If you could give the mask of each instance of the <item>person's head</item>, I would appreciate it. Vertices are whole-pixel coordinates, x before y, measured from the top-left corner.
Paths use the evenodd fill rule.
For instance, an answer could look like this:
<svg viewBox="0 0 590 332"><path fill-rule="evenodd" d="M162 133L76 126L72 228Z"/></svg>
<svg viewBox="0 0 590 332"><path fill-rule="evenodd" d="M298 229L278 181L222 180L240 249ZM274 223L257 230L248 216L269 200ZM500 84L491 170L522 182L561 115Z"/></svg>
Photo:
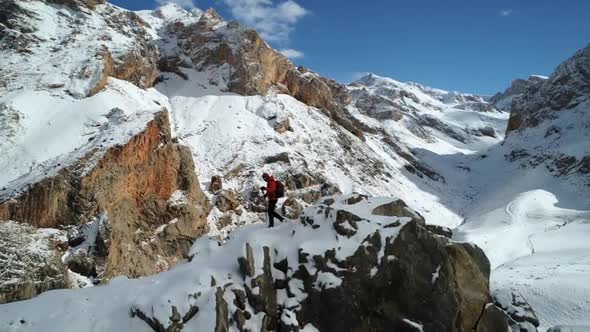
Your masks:
<svg viewBox="0 0 590 332"><path fill-rule="evenodd" d="M262 178L266 181L268 181L270 179L270 175L267 173L263 173Z"/></svg>

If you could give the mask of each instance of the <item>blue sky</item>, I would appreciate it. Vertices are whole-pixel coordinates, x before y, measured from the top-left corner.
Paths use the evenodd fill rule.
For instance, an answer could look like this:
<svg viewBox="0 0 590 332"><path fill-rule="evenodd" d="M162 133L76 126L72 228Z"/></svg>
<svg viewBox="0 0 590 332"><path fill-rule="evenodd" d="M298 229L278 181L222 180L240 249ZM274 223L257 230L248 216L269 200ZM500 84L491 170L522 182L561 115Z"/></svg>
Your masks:
<svg viewBox="0 0 590 332"><path fill-rule="evenodd" d="M281 50L287 50L293 61L342 82L350 82L368 71L402 81L412 81L448 90L490 94L506 88L514 78L536 74L549 75L557 65L590 42L590 0L424 0L402 1L391 0L355 1L317 0L195 0L173 0L185 7L197 6L202 9L214 7L226 18L234 19L258 29L272 46ZM115 4L133 10L154 8L166 0L110 0Z"/></svg>

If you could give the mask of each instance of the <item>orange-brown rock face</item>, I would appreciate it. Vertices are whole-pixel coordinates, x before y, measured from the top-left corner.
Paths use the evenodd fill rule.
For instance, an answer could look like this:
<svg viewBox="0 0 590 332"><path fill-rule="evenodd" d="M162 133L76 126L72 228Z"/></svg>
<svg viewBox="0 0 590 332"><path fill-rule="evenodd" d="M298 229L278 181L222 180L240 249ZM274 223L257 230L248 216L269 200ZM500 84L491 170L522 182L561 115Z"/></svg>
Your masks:
<svg viewBox="0 0 590 332"><path fill-rule="evenodd" d="M336 103L351 100L345 88L334 81L326 79L304 68L296 68L287 58L270 47L259 35L256 31L244 27L235 22L229 23L219 32L216 25L223 20L213 11L209 10L201 18L198 23L187 25L177 22L168 27L168 32L179 36L179 45L180 51L189 57L196 69L201 70L212 65L220 66L227 64L232 68L228 86L230 91L244 95L265 95L272 87L277 88L279 92L288 94L305 103L319 108L334 109ZM170 60L165 63L170 65Z"/></svg>
<svg viewBox="0 0 590 332"><path fill-rule="evenodd" d="M144 28L147 24L136 14L131 12L124 12L118 13L111 9L110 15L105 15L105 20L109 27L117 31L124 31L127 29L133 30L133 34L129 36L134 38L134 46L124 53L116 56L104 45L97 51L96 57L102 61L102 71L100 74L100 78L96 85L88 91L88 96L92 96L102 90L106 85L109 77L113 77L130 82L141 88L147 88L152 87L157 78L159 73L158 69L159 53L155 44Z"/></svg>
<svg viewBox="0 0 590 332"><path fill-rule="evenodd" d="M160 112L147 125L144 131L136 135L125 145L112 147L103 154L95 165L92 161L99 152L89 155L77 165L64 169L56 176L34 184L20 196L0 204L0 220L14 220L31 224L38 227L51 227L88 222L100 217L107 220L105 231L98 235L105 269L104 277L123 275L138 277L166 270L186 255L193 240L207 231L206 217L210 208L207 199L199 187L190 150L171 141L167 112Z"/></svg>
<svg viewBox="0 0 590 332"><path fill-rule="evenodd" d="M170 56L160 60L160 70L174 72L183 76L178 67L193 67L198 70L229 65L228 90L243 95L265 95L272 89L291 96L308 105L319 108L341 126L362 139L364 134L354 125L354 118L347 113L344 106L350 102L351 98L346 88L335 81L327 79L302 67L296 68L287 58L270 47L259 35L256 31L244 27L235 22L230 22L218 31L218 25L222 20L214 11L208 10L197 23L186 25L180 22L175 22L167 27L167 32L178 37L179 52L190 58L192 63L186 63L179 57Z"/></svg>

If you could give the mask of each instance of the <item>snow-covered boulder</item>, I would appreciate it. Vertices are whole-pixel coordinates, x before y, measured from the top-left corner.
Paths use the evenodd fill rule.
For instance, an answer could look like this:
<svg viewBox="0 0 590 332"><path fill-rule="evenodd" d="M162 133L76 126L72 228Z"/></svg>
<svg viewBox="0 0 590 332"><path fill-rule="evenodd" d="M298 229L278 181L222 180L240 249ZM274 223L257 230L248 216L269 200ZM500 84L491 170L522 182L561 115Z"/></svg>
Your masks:
<svg viewBox="0 0 590 332"><path fill-rule="evenodd" d="M42 292L53 289L67 287L67 272L60 259L63 252L58 246L65 241L65 232L52 229L37 229L29 225L10 221L0 223L0 265L2 269L0 276L0 304L19 300L28 299Z"/></svg>

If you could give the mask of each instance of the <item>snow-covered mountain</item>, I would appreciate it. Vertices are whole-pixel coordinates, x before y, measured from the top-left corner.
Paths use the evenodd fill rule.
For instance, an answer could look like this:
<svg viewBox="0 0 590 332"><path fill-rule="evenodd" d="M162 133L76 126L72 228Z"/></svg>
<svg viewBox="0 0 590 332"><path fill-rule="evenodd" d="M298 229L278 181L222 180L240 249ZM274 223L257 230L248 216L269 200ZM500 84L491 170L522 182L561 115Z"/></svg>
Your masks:
<svg viewBox="0 0 590 332"><path fill-rule="evenodd" d="M0 4L0 165L0 221L0 234L15 234L31 245L19 253L12 238L5 242L9 253L0 259L12 272L0 278L0 289L6 302L30 297L49 289L84 287L119 276L140 277L171 269L168 273L138 280L116 279L96 290L50 292L34 300L2 306L0 329L23 331L45 328L48 321L55 330L123 327L127 330L180 330L183 326L207 329L271 326L266 315L284 327L329 330L350 321L320 319L322 309L309 305L304 298L317 296L327 303L351 296L340 283L366 277L374 291L383 285L371 279L384 271L383 254L366 276L347 275L351 270L368 268L350 258L370 234L394 242L401 224L390 229L374 211L374 202L388 203L390 199L368 199L357 194L397 197L427 221L419 226L450 236L452 227L455 240L471 241L483 248L491 263L491 294L496 305L511 315L489 312L517 329L544 329L557 324L590 325L590 290L584 281L590 274L589 249L584 240L590 231L588 172L590 159L588 47L563 63L549 79L532 77L487 100L481 96L445 91L370 74L347 86L295 65L264 42L254 30L223 19L213 10L185 10L171 3L153 11L132 12L98 1L11 0ZM261 172L270 172L288 185L288 198L281 200L284 213L297 222L264 232L257 223L265 221L258 190ZM372 327L451 331L458 324L476 328L467 311L483 309L476 303L450 325L443 316L421 316L424 310L388 311L396 320ZM299 250L322 254L352 241L349 254L323 262L290 257ZM236 268L239 255L249 261L246 243L254 246L252 273L244 283ZM428 279L447 278L444 267L412 264ZM486 303L491 301L485 269L477 292ZM289 255L286 268L266 268L265 245L274 263ZM56 302L72 303L69 314L45 310ZM488 259L468 249L468 264L486 265ZM347 225L331 219L338 209L354 215ZM18 315L27 307L48 313L37 317ZM265 292L274 292L268 283L282 284L271 303ZM408 218L405 208L390 212L389 218ZM186 262L193 239L207 233L211 238L200 239L191 247L191 262ZM120 297L116 304L104 306L117 293ZM51 271L37 263L51 260ZM304 265L307 277L294 276ZM182 280L186 274L202 276L194 280ZM297 236L322 239L323 245ZM429 256L444 255L438 246ZM21 269L18 260L34 262ZM369 300L367 318L375 314ZM412 257L394 254L394 260ZM374 245L384 251L389 244Z"/></svg>

